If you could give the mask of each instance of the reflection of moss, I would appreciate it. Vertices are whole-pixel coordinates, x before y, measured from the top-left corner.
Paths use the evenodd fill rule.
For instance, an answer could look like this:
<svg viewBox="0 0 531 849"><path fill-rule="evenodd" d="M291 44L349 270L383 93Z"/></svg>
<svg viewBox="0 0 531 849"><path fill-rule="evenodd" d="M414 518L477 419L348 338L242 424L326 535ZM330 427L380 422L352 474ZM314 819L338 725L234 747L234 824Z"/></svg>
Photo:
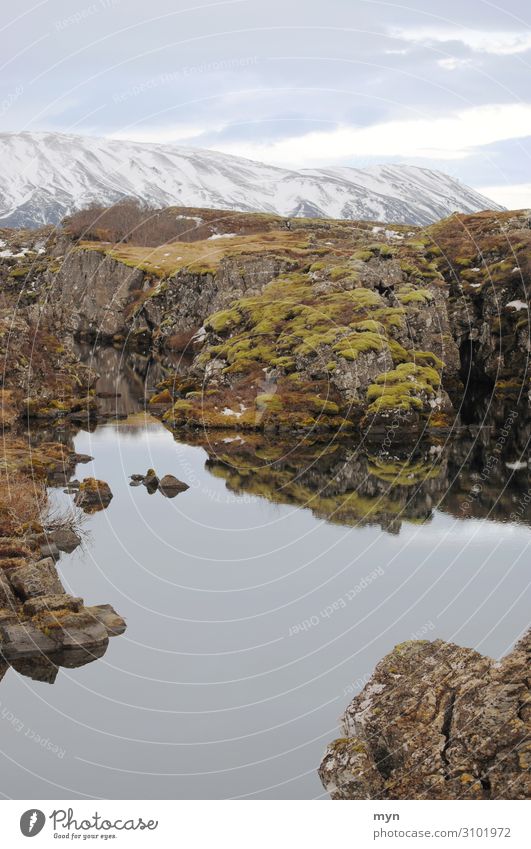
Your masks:
<svg viewBox="0 0 531 849"><path fill-rule="evenodd" d="M440 476L441 472L440 466L434 465L433 463L420 460L413 461L409 459L403 460L385 460L378 457L368 457L368 473L380 479L396 486L417 486L425 480L436 479Z"/></svg>

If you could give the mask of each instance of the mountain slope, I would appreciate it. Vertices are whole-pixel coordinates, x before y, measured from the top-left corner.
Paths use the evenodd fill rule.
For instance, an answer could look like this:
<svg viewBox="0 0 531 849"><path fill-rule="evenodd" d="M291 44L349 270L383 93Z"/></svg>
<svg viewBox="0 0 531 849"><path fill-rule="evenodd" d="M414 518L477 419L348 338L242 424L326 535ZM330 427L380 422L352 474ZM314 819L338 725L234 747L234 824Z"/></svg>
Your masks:
<svg viewBox="0 0 531 849"><path fill-rule="evenodd" d="M135 196L157 206L177 205L270 212L287 216L326 217L386 221L422 225L430 223L455 211L471 213L485 208L500 209L496 204L442 172L407 165L389 165L363 169L343 167L294 171L212 151L52 133L0 133L0 223L6 226L37 226L47 223L58 223L65 214L94 202L108 205L125 196Z"/></svg>

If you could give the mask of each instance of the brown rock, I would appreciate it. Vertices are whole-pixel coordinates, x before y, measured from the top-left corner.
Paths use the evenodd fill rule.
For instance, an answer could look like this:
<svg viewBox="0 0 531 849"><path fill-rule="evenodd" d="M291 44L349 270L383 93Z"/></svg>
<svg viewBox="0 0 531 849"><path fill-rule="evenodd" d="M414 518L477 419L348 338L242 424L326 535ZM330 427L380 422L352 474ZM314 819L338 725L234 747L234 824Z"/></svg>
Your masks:
<svg viewBox="0 0 531 849"><path fill-rule="evenodd" d="M334 799L528 799L531 794L529 763L531 747L529 740L531 708L527 680L531 650L531 631L500 664L472 650L441 641L413 641L399 645L378 664L369 683L347 708L342 720L344 736L328 746L319 770L322 783Z"/></svg>
<svg viewBox="0 0 531 849"><path fill-rule="evenodd" d="M122 634L126 629L126 624L124 619L117 614L109 603L85 608L85 612L93 617L97 621L104 625L109 636L116 636Z"/></svg>
<svg viewBox="0 0 531 849"><path fill-rule="evenodd" d="M162 477L159 482L159 490L165 497L172 498L178 494L187 490L190 486L169 474Z"/></svg>

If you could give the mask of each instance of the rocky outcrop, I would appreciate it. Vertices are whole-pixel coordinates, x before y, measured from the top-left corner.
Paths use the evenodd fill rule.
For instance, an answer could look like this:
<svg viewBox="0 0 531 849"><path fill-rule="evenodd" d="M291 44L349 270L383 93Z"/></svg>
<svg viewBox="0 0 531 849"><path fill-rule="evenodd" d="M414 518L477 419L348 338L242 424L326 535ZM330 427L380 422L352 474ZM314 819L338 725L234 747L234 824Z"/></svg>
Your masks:
<svg viewBox="0 0 531 849"><path fill-rule="evenodd" d="M529 664L531 657L531 631L499 664L472 650L441 641L411 641L398 646L378 664L370 681L348 707L342 719L344 736L328 746L319 770L322 783L333 799L528 799L531 794L531 702L529 692Z"/></svg>
<svg viewBox="0 0 531 849"><path fill-rule="evenodd" d="M135 342L146 350L190 350L197 355L184 386L175 376L161 382L153 410L172 426L272 430L335 430L348 428L382 433L397 421L404 430L450 432L458 424L465 385L528 398L530 387L525 365L530 352L528 301L531 242L530 217L524 213L491 212L468 216L455 215L423 230L396 226L374 227L362 222L298 220L290 226L273 216L251 216L252 230L248 230L246 216L226 213L223 232L185 242L186 233L169 243L135 244L134 233L126 243L76 242L65 234L49 241L40 262L45 268L31 280L30 319L42 318L59 335L79 335L116 343ZM90 390L90 381L85 392L46 404L39 397L28 398L27 413L35 418L62 418L82 422L95 418L101 405ZM25 266L9 269L10 280L22 281Z"/></svg>
<svg viewBox="0 0 531 849"><path fill-rule="evenodd" d="M164 418L173 426L275 430L293 429L318 430L354 427L379 433L398 420L403 429L450 431L458 425L464 386L485 384L484 391L513 392L527 399L529 386L526 364L529 353L528 289L531 278L529 259L531 240L528 215L511 213L484 213L473 216L454 216L424 231L408 235L389 231L385 242L370 242L367 233L352 234L350 243L337 237L327 240L316 261L301 260L296 271L280 274L258 293L233 299L225 308L208 316L195 339L203 345L191 371L196 384L166 381L159 388L172 394L173 403Z"/></svg>

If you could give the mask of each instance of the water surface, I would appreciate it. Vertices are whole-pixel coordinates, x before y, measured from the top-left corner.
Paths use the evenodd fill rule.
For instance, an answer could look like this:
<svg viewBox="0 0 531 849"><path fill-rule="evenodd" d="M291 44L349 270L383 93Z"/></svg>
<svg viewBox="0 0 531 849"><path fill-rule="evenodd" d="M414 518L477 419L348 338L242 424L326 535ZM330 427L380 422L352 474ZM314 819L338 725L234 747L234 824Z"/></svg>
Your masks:
<svg viewBox="0 0 531 849"><path fill-rule="evenodd" d="M316 798L324 796L316 771L325 745L337 735L339 715L368 679L376 663L397 643L415 637L452 640L498 658L507 652L529 622L528 549L531 540L525 496L528 471L521 454L501 458L492 477L478 485L489 443L479 437L445 450L392 458L356 445L285 443L231 434L191 437L179 442L159 423L138 416L123 423L111 423L75 436L76 451L94 456L93 463L76 468L78 479L91 474L108 482L115 496L107 509L88 518L89 544L58 561L65 588L90 604L109 603L128 621L126 634L112 639L104 657L79 669L61 669L53 685L34 681L9 669L0 685L3 794L17 798ZM129 486L129 476L150 467L186 481L191 489L171 499ZM71 497L58 488L52 494L59 504L71 504Z"/></svg>

